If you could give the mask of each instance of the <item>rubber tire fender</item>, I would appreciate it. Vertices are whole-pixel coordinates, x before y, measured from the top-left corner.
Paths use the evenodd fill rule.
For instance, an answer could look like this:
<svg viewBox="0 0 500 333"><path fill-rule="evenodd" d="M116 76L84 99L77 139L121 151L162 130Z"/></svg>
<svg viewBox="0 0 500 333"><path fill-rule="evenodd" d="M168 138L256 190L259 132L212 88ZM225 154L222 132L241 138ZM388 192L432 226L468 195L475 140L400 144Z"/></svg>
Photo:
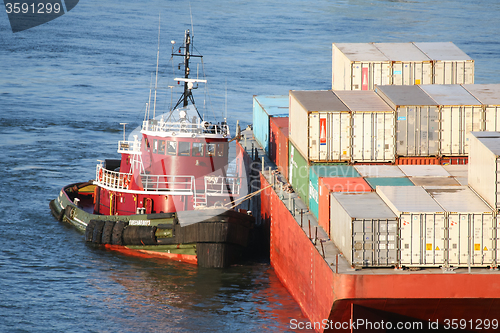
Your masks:
<svg viewBox="0 0 500 333"><path fill-rule="evenodd" d="M98 220L95 225L93 232L93 235L92 242L96 244L101 244L102 242L102 237L103 229L106 221Z"/></svg>
<svg viewBox="0 0 500 333"><path fill-rule="evenodd" d="M94 227L95 227L97 220L90 220L86 227L85 232L85 241L88 242L92 242L93 238Z"/></svg>
<svg viewBox="0 0 500 333"><path fill-rule="evenodd" d="M104 244L111 244L112 234L112 233L115 223L114 221L105 221L104 227L102 233L101 243Z"/></svg>
<svg viewBox="0 0 500 333"><path fill-rule="evenodd" d="M123 245L123 231L127 225L129 223L127 222L121 221L117 221L114 225L112 232L111 240L111 244L116 245Z"/></svg>

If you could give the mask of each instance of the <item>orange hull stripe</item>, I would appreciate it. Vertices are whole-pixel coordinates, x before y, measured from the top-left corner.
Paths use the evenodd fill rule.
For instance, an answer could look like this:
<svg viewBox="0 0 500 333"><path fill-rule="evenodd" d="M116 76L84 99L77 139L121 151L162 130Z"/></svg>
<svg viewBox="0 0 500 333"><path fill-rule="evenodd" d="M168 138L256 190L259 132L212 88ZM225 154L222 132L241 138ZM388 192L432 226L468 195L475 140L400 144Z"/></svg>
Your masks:
<svg viewBox="0 0 500 333"><path fill-rule="evenodd" d="M195 255L180 254L160 252L155 251L143 250L137 250L128 248L125 246L105 244L104 247L108 250L119 252L127 255L145 258L160 258L173 260L180 261L192 264L197 264L197 256Z"/></svg>

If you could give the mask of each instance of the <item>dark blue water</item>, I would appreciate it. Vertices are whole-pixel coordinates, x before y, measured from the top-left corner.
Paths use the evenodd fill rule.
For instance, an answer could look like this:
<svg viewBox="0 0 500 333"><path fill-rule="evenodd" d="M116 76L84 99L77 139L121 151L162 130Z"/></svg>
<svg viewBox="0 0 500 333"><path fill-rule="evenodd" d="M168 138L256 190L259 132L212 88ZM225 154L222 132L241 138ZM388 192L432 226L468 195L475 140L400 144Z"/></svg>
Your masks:
<svg viewBox="0 0 500 333"><path fill-rule="evenodd" d="M298 306L277 279L268 263L250 263L225 270L208 270L173 262L135 259L87 247L79 232L53 220L47 204L65 184L94 178L96 160L116 157L116 143L122 136L120 122L129 122L128 129L137 126L142 119L149 92L151 73L155 70L159 13L161 17L160 75L158 109L168 107L172 99L170 85L176 85L170 79L178 61L170 62L171 40L181 42L185 29L191 28L190 7L187 1L82 1L69 13L44 25L15 34L11 32L6 13L0 13L0 163L2 174L0 185L0 332L159 332L196 331L209 332L286 331L291 318L305 320ZM191 1L195 48L205 56L203 65L196 68L200 75L204 72L209 81L208 90L200 88L195 97L205 115L227 115L230 124L251 122L252 94L287 94L289 89L329 89L331 85L331 42L375 42L452 41L476 60L476 83L500 83L499 1L493 1L300 1L221 1ZM176 87L173 92L174 101L180 89Z"/></svg>

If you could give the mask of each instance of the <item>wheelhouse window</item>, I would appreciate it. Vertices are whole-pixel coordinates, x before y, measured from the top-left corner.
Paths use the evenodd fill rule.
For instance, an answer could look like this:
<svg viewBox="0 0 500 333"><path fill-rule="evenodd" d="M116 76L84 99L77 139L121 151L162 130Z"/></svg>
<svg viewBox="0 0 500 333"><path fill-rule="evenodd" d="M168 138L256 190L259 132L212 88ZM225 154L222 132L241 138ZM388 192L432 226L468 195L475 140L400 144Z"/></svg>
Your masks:
<svg viewBox="0 0 500 333"><path fill-rule="evenodd" d="M218 143L217 146L217 157L224 157L226 154L226 144L224 143Z"/></svg>
<svg viewBox="0 0 500 333"><path fill-rule="evenodd" d="M177 142L175 141L167 141L167 152L166 150L167 155L176 155L177 151Z"/></svg>
<svg viewBox="0 0 500 333"><path fill-rule="evenodd" d="M158 142L155 138L153 141L153 153L157 153L158 147Z"/></svg>
<svg viewBox="0 0 500 333"><path fill-rule="evenodd" d="M216 144L211 143L207 143L206 146L206 156L215 156L216 148Z"/></svg>
<svg viewBox="0 0 500 333"><path fill-rule="evenodd" d="M204 143L200 142L193 142L192 149L192 156L197 157L203 157L204 147Z"/></svg>
<svg viewBox="0 0 500 333"><path fill-rule="evenodd" d="M159 144L158 153L161 154L165 154L165 140L159 140Z"/></svg>
<svg viewBox="0 0 500 333"><path fill-rule="evenodd" d="M190 142L184 142L180 141L179 143L178 141L179 146L178 155L181 156L190 156Z"/></svg>

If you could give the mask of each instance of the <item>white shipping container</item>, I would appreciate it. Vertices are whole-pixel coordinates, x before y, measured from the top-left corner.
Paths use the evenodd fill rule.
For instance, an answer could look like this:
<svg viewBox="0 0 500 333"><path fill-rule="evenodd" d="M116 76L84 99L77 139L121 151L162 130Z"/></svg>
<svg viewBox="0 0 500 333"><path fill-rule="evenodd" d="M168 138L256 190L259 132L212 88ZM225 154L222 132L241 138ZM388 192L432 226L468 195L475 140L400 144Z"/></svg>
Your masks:
<svg viewBox="0 0 500 333"><path fill-rule="evenodd" d="M442 266L445 262L445 244L446 222L444 211L436 202L422 187L412 186L377 186L376 191L383 200L399 218L400 224L400 262L402 266L433 267Z"/></svg>
<svg viewBox="0 0 500 333"><path fill-rule="evenodd" d="M462 156L467 155L469 150L467 134L471 131L484 131L484 114L481 103L460 85L420 85L421 89L427 93L440 107L439 109L440 115L440 155L445 156Z"/></svg>
<svg viewBox="0 0 500 333"><path fill-rule="evenodd" d="M380 178L382 177L386 178L405 177L405 175L397 165L368 165L354 165L355 168L362 177L376 178Z"/></svg>
<svg viewBox="0 0 500 333"><path fill-rule="evenodd" d="M294 143L296 147L308 161L322 162L337 161L349 161L351 158L351 115L349 110L332 91L290 91L290 140Z"/></svg>
<svg viewBox="0 0 500 333"><path fill-rule="evenodd" d="M351 161L356 162L379 162L394 161L395 157L394 112L374 91L334 91L336 95L348 108L351 112L352 122L352 141Z"/></svg>
<svg viewBox="0 0 500 333"><path fill-rule="evenodd" d="M421 90L419 86L378 86L374 91L392 107L396 112L395 118L396 122L396 154L400 156L436 156L439 152L439 109L437 103Z"/></svg>
<svg viewBox="0 0 500 333"><path fill-rule="evenodd" d="M332 239L351 265L367 267L396 266L398 262L398 220L395 215L380 198L377 194L372 192L358 193L347 193L331 192L330 197L330 207Z"/></svg>
<svg viewBox="0 0 500 333"><path fill-rule="evenodd" d="M451 175L443 166L439 165L399 165L399 167L406 176L411 177L451 177Z"/></svg>
<svg viewBox="0 0 500 333"><path fill-rule="evenodd" d="M420 50L412 43L373 43L392 63L392 85L433 84L433 75L432 61Z"/></svg>
<svg viewBox="0 0 500 333"><path fill-rule="evenodd" d="M465 186L469 185L468 184L468 165L443 165L444 169L450 173L460 185Z"/></svg>
<svg viewBox="0 0 500 333"><path fill-rule="evenodd" d="M447 220L448 225L446 238L447 242L446 246L448 250L446 254L447 262L449 265L457 267L474 266L496 266L496 220L492 211L472 190L465 186L455 187L437 186L426 186L425 189L447 213Z"/></svg>
<svg viewBox="0 0 500 333"><path fill-rule="evenodd" d="M470 139L470 147L468 171L468 180L469 184L494 210L498 212L500 208L500 202L499 198L500 190L500 132L471 132L469 137Z"/></svg>
<svg viewBox="0 0 500 333"><path fill-rule="evenodd" d="M373 90L375 85L385 85L392 84L391 79L391 63L388 58L381 53L372 43L332 43L332 90Z"/></svg>
<svg viewBox="0 0 500 333"><path fill-rule="evenodd" d="M433 84L474 84L474 60L461 50L457 46L451 42L421 42L417 43L412 43L431 59L433 63Z"/></svg>
<svg viewBox="0 0 500 333"><path fill-rule="evenodd" d="M438 177L433 176L429 177L409 177L409 180L416 186L460 186L461 184L453 177Z"/></svg>
<svg viewBox="0 0 500 333"><path fill-rule="evenodd" d="M462 86L477 99L482 104L484 111L485 126L484 131L500 131L500 84L467 84Z"/></svg>

